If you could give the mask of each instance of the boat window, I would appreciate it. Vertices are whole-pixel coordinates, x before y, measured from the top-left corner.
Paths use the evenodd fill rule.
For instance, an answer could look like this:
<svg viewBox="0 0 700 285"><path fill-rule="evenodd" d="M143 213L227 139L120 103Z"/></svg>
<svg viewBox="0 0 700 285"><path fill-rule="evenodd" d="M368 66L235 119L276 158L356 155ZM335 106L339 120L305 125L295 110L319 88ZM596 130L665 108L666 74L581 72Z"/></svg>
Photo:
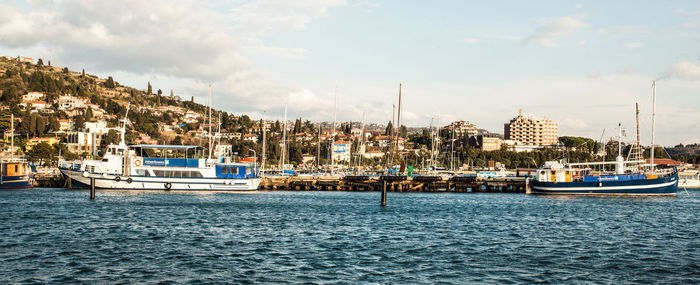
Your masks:
<svg viewBox="0 0 700 285"><path fill-rule="evenodd" d="M202 175L199 171L191 171L190 173L190 177L195 178L200 178L204 177Z"/></svg>
<svg viewBox="0 0 700 285"><path fill-rule="evenodd" d="M231 167L230 170L229 174L230 173L231 174L238 174L238 168L236 167Z"/></svg>
<svg viewBox="0 0 700 285"><path fill-rule="evenodd" d="M227 174L228 170L228 167L222 167L221 170L221 174Z"/></svg>
<svg viewBox="0 0 700 285"><path fill-rule="evenodd" d="M16 172L20 171L18 169L18 165L15 165L14 169L15 168L14 172L15 171Z"/></svg>
<svg viewBox="0 0 700 285"><path fill-rule="evenodd" d="M148 175L149 173L144 169L137 169L136 171L137 175L142 176L150 176Z"/></svg>

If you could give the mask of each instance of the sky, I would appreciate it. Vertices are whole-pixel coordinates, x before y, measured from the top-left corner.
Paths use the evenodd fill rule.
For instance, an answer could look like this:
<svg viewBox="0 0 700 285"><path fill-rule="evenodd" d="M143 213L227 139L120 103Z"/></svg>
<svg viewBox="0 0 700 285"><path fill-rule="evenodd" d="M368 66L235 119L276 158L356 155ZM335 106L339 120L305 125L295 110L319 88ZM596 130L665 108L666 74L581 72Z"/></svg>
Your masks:
<svg viewBox="0 0 700 285"><path fill-rule="evenodd" d="M316 121L332 121L336 104L338 120L386 123L392 119L392 105L398 103L399 84L402 84L402 124L414 127L430 126L431 121L444 125L453 120L466 120L492 132L503 133L503 125L521 112L557 122L560 134L608 139L616 134L619 122L629 131L625 141L634 141L635 101L640 104L640 123L642 142L649 145L651 135L652 81L657 79L656 142L663 145L700 143L700 1L493 1L260 0L196 1L135 0L107 1L56 0L0 1L0 55L31 57L103 77L111 76L124 85L145 89L149 80L154 88L205 104L211 83L214 108L236 114L247 114L253 118L282 119L286 102L289 119L300 118Z"/></svg>

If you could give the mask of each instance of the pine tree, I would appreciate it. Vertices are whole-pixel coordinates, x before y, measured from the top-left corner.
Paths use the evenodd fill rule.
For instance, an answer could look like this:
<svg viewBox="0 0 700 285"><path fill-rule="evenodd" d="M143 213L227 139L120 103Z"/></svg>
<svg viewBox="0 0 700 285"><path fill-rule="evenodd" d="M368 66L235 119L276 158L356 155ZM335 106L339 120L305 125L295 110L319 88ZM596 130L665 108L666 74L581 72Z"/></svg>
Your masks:
<svg viewBox="0 0 700 285"><path fill-rule="evenodd" d="M39 57L37 64L37 66L43 66L43 60L40 58Z"/></svg>
<svg viewBox="0 0 700 285"><path fill-rule="evenodd" d="M147 90L147 95L151 95L152 93L152 87L150 81L148 81Z"/></svg>
<svg viewBox="0 0 700 285"><path fill-rule="evenodd" d="M83 67L81 76L84 77L85 77L85 70Z"/></svg>
<svg viewBox="0 0 700 285"><path fill-rule="evenodd" d="M385 130L385 135L393 135L393 131L394 131L393 125L391 121L389 121Z"/></svg>

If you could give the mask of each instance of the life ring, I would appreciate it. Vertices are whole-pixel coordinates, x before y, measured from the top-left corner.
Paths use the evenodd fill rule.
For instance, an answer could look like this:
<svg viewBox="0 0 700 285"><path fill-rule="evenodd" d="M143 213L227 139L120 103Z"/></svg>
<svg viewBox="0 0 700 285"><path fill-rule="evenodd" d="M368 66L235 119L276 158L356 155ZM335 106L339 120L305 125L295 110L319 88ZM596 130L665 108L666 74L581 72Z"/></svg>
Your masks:
<svg viewBox="0 0 700 285"><path fill-rule="evenodd" d="M130 177L126 179L126 182L129 184L131 184L133 181L134 180Z"/></svg>
<svg viewBox="0 0 700 285"><path fill-rule="evenodd" d="M83 177L89 177L89 172L87 171L85 171L82 173Z"/></svg>
<svg viewBox="0 0 700 285"><path fill-rule="evenodd" d="M168 182L166 182L165 185L164 184L166 190L170 190L172 188L172 184Z"/></svg>
<svg viewBox="0 0 700 285"><path fill-rule="evenodd" d="M138 167L142 165L142 163L140 159L136 159L134 162L134 165Z"/></svg>
<svg viewBox="0 0 700 285"><path fill-rule="evenodd" d="M113 179L117 182L120 182L121 181L121 177L119 176L117 176Z"/></svg>

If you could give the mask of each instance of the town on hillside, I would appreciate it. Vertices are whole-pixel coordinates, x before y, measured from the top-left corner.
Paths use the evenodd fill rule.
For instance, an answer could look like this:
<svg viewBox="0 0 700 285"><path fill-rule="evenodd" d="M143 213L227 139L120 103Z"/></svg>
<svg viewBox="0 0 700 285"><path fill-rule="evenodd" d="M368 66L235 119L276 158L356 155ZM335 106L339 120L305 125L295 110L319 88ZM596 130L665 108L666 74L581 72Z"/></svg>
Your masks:
<svg viewBox="0 0 700 285"><path fill-rule="evenodd" d="M403 162L418 169L447 169L454 170L508 168L534 168L548 160L565 158L571 161L612 160L617 153L617 142L613 140L603 141L579 137L559 136L556 122L519 112L512 118L504 118L503 135L488 132L467 121L455 121L441 126L419 127L395 126L391 119L386 125L357 122L313 122L299 118L289 121L252 119L245 114L233 114L211 108L211 124L209 120L208 106L195 102L193 97L184 99L174 95L172 90L156 89L147 81L145 90L124 86L111 77L105 79L79 71L53 66L51 62L24 57L2 56L0 60L0 128L4 136L1 143L2 156L20 155L39 165L53 166L59 161L102 157L107 145L120 143L119 124L129 108L125 143L151 145L196 145L212 149L215 155L236 157L242 160L263 160L267 169L279 168L281 163L299 170L311 170L336 165L351 169L380 170ZM700 163L700 148L697 144L660 149L654 153L660 158L668 158L685 163ZM626 152L633 145L624 144Z"/></svg>

